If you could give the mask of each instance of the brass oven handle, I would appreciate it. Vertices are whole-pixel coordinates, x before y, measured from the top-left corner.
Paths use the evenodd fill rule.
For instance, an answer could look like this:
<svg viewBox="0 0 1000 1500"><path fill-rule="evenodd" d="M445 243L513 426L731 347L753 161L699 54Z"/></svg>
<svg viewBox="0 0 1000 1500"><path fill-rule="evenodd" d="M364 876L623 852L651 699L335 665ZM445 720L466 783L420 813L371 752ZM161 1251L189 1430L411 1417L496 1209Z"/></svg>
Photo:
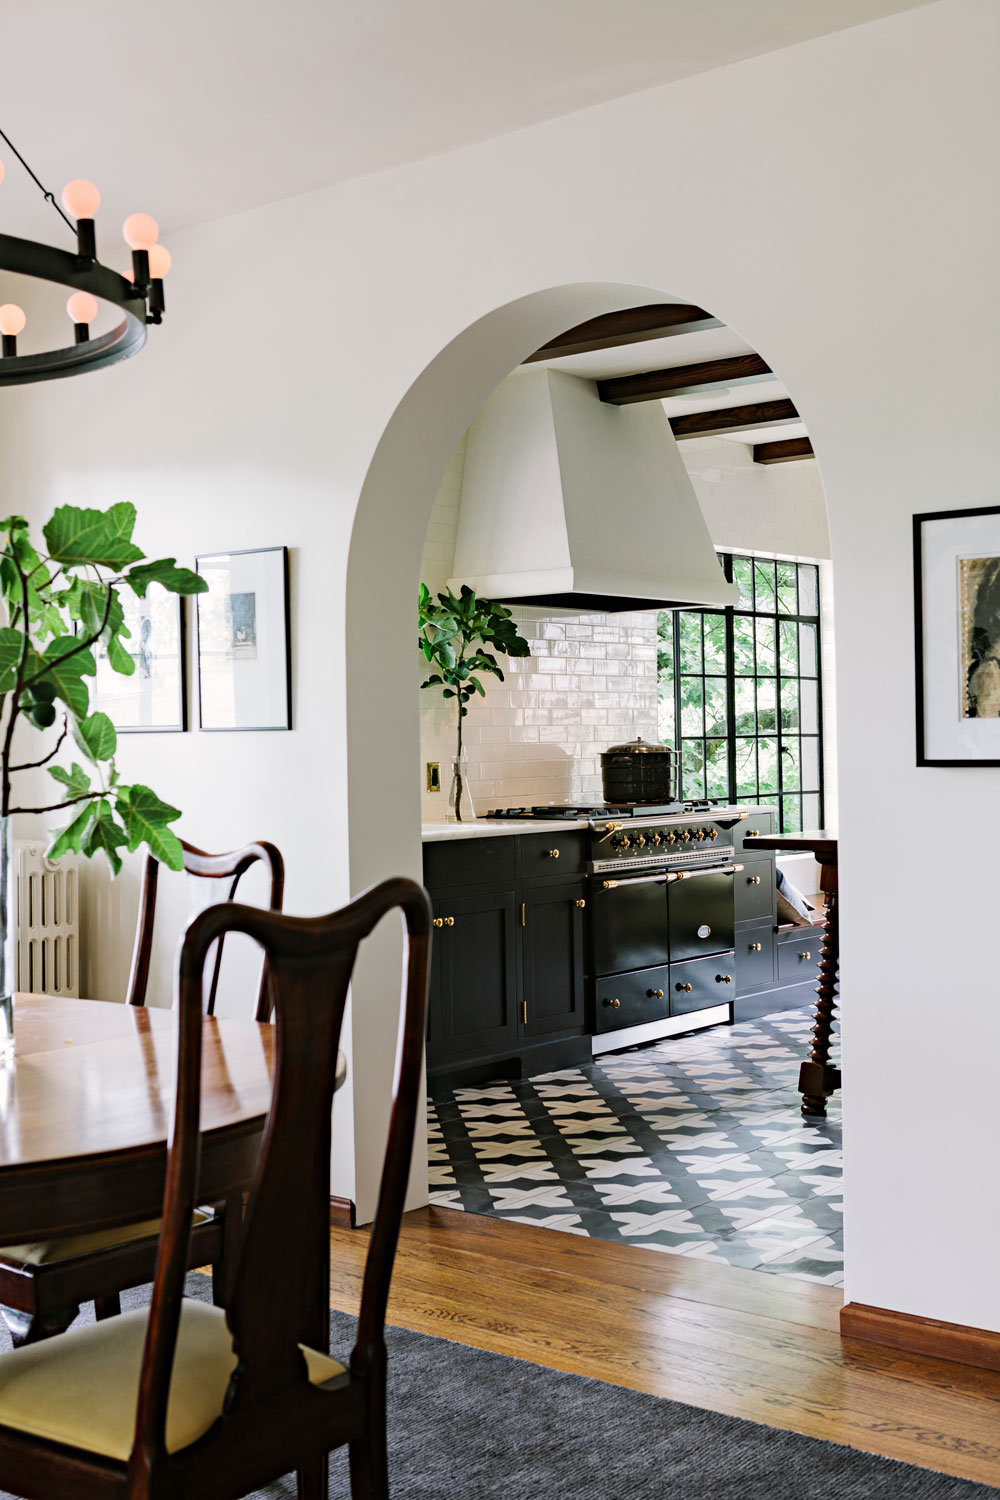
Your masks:
<svg viewBox="0 0 1000 1500"><path fill-rule="evenodd" d="M733 864L716 866L700 870L671 872L670 880L687 880L716 874L733 875L744 870L745 866L741 864Z"/></svg>
<svg viewBox="0 0 1000 1500"><path fill-rule="evenodd" d="M682 877L674 873L661 873L661 874L642 876L625 879L612 879L602 881L602 888L606 890L646 883L658 883L667 884Z"/></svg>
<svg viewBox="0 0 1000 1500"><path fill-rule="evenodd" d="M678 991L685 991L689 993L692 991L692 987L691 983L682 984L678 981L675 985L675 989Z"/></svg>

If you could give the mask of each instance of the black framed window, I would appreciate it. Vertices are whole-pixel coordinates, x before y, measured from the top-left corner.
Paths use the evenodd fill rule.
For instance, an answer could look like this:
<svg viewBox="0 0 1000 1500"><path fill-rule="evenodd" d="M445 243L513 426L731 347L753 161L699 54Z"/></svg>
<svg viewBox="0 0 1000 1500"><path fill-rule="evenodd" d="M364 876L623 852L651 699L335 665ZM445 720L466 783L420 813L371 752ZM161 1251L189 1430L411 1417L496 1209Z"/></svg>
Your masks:
<svg viewBox="0 0 1000 1500"><path fill-rule="evenodd" d="M819 578L817 565L725 554L719 557L727 578L739 585L740 596L735 608L664 611L658 616L659 738L680 750L682 797L772 803L778 807L780 832L792 832L823 827L822 713Z"/></svg>

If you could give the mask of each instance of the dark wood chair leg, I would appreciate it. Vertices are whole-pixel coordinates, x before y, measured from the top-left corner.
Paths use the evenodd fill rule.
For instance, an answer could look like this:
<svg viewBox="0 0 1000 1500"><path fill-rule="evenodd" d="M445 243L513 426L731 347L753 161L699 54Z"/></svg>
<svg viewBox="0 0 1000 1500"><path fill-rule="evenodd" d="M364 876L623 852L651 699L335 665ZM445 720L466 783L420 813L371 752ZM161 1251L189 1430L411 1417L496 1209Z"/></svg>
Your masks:
<svg viewBox="0 0 1000 1500"><path fill-rule="evenodd" d="M119 1294L113 1293L108 1295L94 1298L95 1317L98 1321L121 1315L121 1303Z"/></svg>
<svg viewBox="0 0 1000 1500"><path fill-rule="evenodd" d="M328 1458L325 1454L319 1459L312 1461L306 1466L297 1470L297 1492L298 1500L329 1500L329 1465Z"/></svg>
<svg viewBox="0 0 1000 1500"><path fill-rule="evenodd" d="M389 1500L388 1468L386 1432L386 1391L384 1364L381 1369L375 1368L369 1378L366 1430L363 1436L351 1442L349 1448L350 1490L352 1500Z"/></svg>
<svg viewBox="0 0 1000 1500"><path fill-rule="evenodd" d="M0 1306L0 1312L8 1328L15 1348L34 1343L62 1333L71 1325L79 1313L79 1304L59 1309L47 1309L43 1312L27 1313L5 1306Z"/></svg>
<svg viewBox="0 0 1000 1500"><path fill-rule="evenodd" d="M824 1117L826 1113L826 1100L841 1084L841 1071L829 1065L829 1060L837 1000L839 964L839 928L838 897L836 889L827 891L826 920L821 953L810 1057L801 1064L798 1087L802 1096L801 1113L808 1117Z"/></svg>

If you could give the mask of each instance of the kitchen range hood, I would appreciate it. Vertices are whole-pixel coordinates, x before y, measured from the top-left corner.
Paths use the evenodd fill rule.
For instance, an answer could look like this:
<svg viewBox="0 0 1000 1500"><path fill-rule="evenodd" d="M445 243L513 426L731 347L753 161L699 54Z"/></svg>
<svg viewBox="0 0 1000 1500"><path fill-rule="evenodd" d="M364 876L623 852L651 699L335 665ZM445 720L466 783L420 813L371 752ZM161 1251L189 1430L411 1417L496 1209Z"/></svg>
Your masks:
<svg viewBox="0 0 1000 1500"><path fill-rule="evenodd" d="M451 588L467 584L484 597L564 613L612 612L697 605L722 606L736 603L739 590L725 579L696 496L661 404L655 401L620 407L600 401L595 382L548 369L527 369L508 377L487 401L469 429Z"/></svg>

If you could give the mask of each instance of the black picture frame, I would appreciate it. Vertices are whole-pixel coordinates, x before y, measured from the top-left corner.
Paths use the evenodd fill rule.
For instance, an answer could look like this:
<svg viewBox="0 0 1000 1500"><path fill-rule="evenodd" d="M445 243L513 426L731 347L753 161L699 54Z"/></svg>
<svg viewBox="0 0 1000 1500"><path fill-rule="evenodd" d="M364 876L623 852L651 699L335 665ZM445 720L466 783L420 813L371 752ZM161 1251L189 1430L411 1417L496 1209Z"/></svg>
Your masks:
<svg viewBox="0 0 1000 1500"><path fill-rule="evenodd" d="M253 660L258 659L256 593L245 589L228 595L230 603L226 616L229 639L226 652L208 650L213 630L218 636L219 620L206 620L208 593L196 594L196 634L198 661L199 710L198 728L204 732L242 732L287 731L292 729L291 627L288 547L268 548L234 549L195 556L195 570L203 577L212 571L210 564L235 559L272 559L273 571L269 578L262 572L257 575L258 582L277 589L278 597L270 598L265 627L268 635L264 642L272 663L281 666L282 680L269 691L270 708L263 714L250 717L271 718L274 722L207 722L220 716L206 695L206 663L209 656L227 655L228 668L217 660L212 673L218 686L226 672L232 680L242 653L249 650L250 642L236 640L237 633L252 634ZM236 625L231 600L252 601L246 625ZM243 563L240 568L244 582L255 580L254 568ZM269 639L276 629L281 632L281 641Z"/></svg>
<svg viewBox="0 0 1000 1500"><path fill-rule="evenodd" d="M964 508L914 514L912 520L914 619L915 700L916 766L923 768L947 768L1000 767L1000 753L991 756L972 753L960 756L934 755L927 752L929 699L925 645L928 623L928 604L924 582L927 551L924 529L933 522L979 521L988 516L1000 517L1000 506ZM996 557L1000 561L1000 520L997 521L998 539ZM957 643L959 636L957 628L954 637Z"/></svg>
<svg viewBox="0 0 1000 1500"><path fill-rule="evenodd" d="M111 719L118 734L184 733L188 731L187 630L187 615L184 596L163 590L166 600L172 601L177 613L177 722L158 724L134 724L120 722L120 710L116 711L115 705L102 698L96 682L90 691L90 712L106 712ZM122 590L120 596L127 622L136 597ZM116 673L115 678L123 686L133 680L123 676L119 680ZM133 643L133 637L123 642L127 650ZM161 586L149 584L149 594ZM98 655L98 672L103 659Z"/></svg>

